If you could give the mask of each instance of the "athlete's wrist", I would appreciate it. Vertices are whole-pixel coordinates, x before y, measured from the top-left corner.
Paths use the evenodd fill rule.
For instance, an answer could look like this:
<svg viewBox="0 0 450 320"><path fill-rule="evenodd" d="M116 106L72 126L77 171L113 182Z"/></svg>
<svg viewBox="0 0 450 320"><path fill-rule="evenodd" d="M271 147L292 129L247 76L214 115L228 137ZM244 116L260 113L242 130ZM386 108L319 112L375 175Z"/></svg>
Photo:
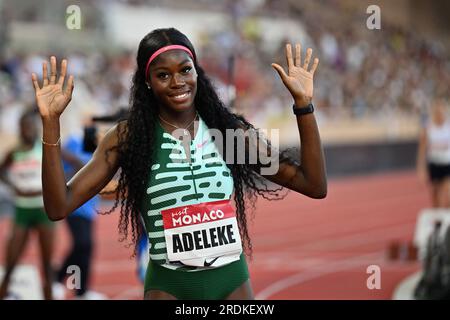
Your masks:
<svg viewBox="0 0 450 320"><path fill-rule="evenodd" d="M304 97L293 97L294 101L294 104L299 108L305 107L312 103L312 97L308 97L302 96Z"/></svg>

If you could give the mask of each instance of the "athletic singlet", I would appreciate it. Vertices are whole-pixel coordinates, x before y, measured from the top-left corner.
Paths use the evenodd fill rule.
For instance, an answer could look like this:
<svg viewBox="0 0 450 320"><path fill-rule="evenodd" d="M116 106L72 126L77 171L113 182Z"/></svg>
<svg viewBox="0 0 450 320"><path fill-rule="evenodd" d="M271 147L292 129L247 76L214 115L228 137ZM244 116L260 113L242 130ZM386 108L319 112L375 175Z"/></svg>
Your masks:
<svg viewBox="0 0 450 320"><path fill-rule="evenodd" d="M230 171L213 141L205 123L199 115L199 123L195 138L190 142L191 162L186 158L185 149L180 141L164 130L158 121L155 130L155 146L154 163L151 168L146 196L143 208L142 215L150 245L149 256L152 261L167 268L182 271L199 271L207 267L201 267L187 266L181 263L168 261L167 246L164 230L163 220L161 212L173 208L230 199L233 191L233 181ZM220 257L219 265L230 263L239 259L239 255Z"/></svg>
<svg viewBox="0 0 450 320"><path fill-rule="evenodd" d="M446 122L440 126L436 125L430 121L427 127L427 134L428 144L427 157L428 161L435 164L446 165L450 164L450 123Z"/></svg>
<svg viewBox="0 0 450 320"><path fill-rule="evenodd" d="M42 191L41 171L42 148L41 143L36 142L31 150L27 151L15 151L12 155L12 163L9 170L9 178L12 184L19 190L23 192L37 192ZM15 197L15 202L16 206L24 208L43 208L43 199L42 195L30 197L16 196Z"/></svg>

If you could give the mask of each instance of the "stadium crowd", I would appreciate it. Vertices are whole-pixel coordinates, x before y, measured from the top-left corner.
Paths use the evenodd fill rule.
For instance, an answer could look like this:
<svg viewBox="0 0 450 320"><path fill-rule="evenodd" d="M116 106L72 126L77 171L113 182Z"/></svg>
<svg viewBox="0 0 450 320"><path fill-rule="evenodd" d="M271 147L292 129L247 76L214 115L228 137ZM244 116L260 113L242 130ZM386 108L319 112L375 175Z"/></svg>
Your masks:
<svg viewBox="0 0 450 320"><path fill-rule="evenodd" d="M412 30L403 29L383 21L382 30L368 30L365 25L366 13L341 8L338 1L320 1L319 5L329 10L309 9L307 5L295 5L287 1L280 7L270 0L215 1L184 1L182 6L194 6L214 10L227 10L232 18L228 29L213 33L206 31L201 35L198 54L203 65L215 82L226 103L245 115L258 125L269 125L272 118L281 120L290 115L290 102L288 93L284 91L270 65L276 56L281 61L285 41L298 39L285 39L276 46L276 52L268 51L262 40L264 31L256 17L264 15L290 18L300 22L308 35L304 43L314 48L321 61L317 77L316 94L316 104L320 121L367 117L384 119L393 117L414 116L425 113L430 97L449 95L447 85L450 81L450 50L439 42L428 40ZM59 51L51 53L69 58L71 72L75 75L77 88L73 103L77 105L77 110L93 110L97 113L110 113L127 105L131 75L134 68L133 53L126 50L110 52ZM24 106L33 102L33 94L30 79L31 72L39 70L41 62L50 52L32 53L4 51L0 59L0 132L14 132L17 128L12 127ZM120 2L135 6L157 4L162 1L128 0ZM165 1L165 5L180 6L179 2ZM97 5L101 8L112 1L100 1ZM29 15L22 19L31 19Z"/></svg>

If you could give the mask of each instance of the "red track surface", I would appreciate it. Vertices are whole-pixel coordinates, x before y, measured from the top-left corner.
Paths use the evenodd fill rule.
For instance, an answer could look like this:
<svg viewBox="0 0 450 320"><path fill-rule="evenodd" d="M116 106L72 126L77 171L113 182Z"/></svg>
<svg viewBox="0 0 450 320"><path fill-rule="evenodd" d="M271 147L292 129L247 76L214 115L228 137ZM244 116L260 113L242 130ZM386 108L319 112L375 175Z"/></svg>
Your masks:
<svg viewBox="0 0 450 320"><path fill-rule="evenodd" d="M257 204L255 217L250 230L254 249L253 260L249 262L252 283L257 299L390 299L395 288L402 279L420 268L419 262L391 261L387 259L387 247L393 241L412 241L417 215L421 209L427 206L429 201L426 187L418 183L413 172L394 173L332 180L329 184L327 198L323 200L313 200L292 192L283 201L267 201L261 198ZM98 217L96 227L96 251L92 284L93 289L104 293L113 299L141 299L143 289L136 276L136 263L131 257L131 251L118 242L117 228L118 214ZM70 242L63 222L58 224L55 262L59 263ZM381 267L381 289L369 290L365 284L369 275L366 271L371 264ZM32 237L21 263L38 264L37 247ZM0 234L4 245L10 222L2 219L0 223ZM0 255L4 258L4 246L1 246Z"/></svg>

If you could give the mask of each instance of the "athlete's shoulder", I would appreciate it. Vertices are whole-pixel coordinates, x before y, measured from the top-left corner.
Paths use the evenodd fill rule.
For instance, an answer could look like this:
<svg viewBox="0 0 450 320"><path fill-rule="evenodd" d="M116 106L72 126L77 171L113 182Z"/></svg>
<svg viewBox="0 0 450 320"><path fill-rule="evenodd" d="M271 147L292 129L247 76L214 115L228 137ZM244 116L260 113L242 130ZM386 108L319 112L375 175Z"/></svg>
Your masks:
<svg viewBox="0 0 450 320"><path fill-rule="evenodd" d="M108 149L117 147L119 144L119 142L124 140L127 132L127 122L128 121L124 120L117 123L112 127L108 130L102 139L102 141L100 144L103 148Z"/></svg>
<svg viewBox="0 0 450 320"><path fill-rule="evenodd" d="M14 148L9 150L3 158L1 163L0 166L3 167L7 167L12 163L14 154L16 152L17 148L17 147Z"/></svg>
<svg viewBox="0 0 450 320"><path fill-rule="evenodd" d="M36 147L33 147L31 148L25 145L21 142L20 141L17 145L12 148L10 152L11 156L12 157L19 156L23 154L31 153L35 148Z"/></svg>
<svg viewBox="0 0 450 320"><path fill-rule="evenodd" d="M112 127L112 130L114 130L116 134L126 134L128 129L128 120L125 119L118 122Z"/></svg>

